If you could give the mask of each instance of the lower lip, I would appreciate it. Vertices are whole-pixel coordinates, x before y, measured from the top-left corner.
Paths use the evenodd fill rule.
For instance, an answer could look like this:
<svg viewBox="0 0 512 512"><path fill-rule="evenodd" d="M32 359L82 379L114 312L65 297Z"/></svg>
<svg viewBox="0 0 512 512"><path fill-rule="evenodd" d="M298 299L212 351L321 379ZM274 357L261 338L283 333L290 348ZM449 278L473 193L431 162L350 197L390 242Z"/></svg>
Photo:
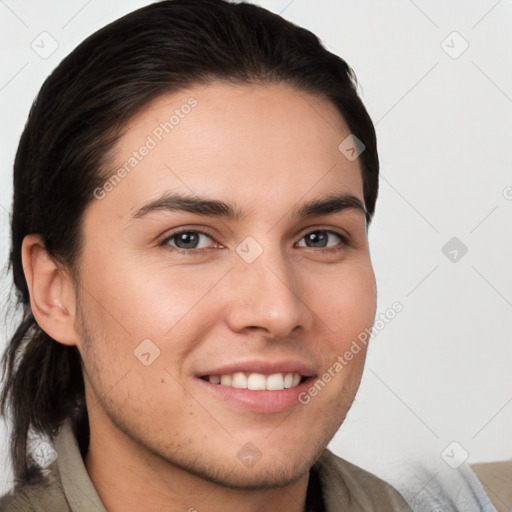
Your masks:
<svg viewBox="0 0 512 512"><path fill-rule="evenodd" d="M213 384L203 379L197 378L209 391L224 400L241 406L251 411L263 413L272 413L285 411L293 407L301 404L298 398L300 394L305 392L310 386L314 378L309 377L295 387L272 391L266 390L253 390L236 388L219 384Z"/></svg>

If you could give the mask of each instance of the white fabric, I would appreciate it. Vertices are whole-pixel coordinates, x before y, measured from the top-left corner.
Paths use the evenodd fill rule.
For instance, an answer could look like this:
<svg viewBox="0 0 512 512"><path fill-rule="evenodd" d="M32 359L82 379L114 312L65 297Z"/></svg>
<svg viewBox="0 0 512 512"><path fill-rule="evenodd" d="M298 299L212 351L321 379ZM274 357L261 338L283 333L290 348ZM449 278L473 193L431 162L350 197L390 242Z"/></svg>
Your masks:
<svg viewBox="0 0 512 512"><path fill-rule="evenodd" d="M443 467L444 462L433 464L431 460L430 463L404 462L400 465L400 469L395 468L392 477L386 478L402 495L414 512L497 512L477 477L466 462L455 470L447 466Z"/></svg>

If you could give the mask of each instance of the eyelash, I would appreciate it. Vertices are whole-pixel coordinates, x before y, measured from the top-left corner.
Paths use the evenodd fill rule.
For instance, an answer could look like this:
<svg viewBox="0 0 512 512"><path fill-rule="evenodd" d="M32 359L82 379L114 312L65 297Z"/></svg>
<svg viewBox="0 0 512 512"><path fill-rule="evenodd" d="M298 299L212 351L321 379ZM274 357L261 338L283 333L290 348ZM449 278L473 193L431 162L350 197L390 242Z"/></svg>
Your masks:
<svg viewBox="0 0 512 512"><path fill-rule="evenodd" d="M211 248L189 249L182 249L168 244L168 242L182 234L189 233L201 234L206 236L215 241L212 235L204 231L189 229L185 229L173 233L163 240L160 245L165 246L168 251L191 256L197 255L197 256L201 255L206 251L211 250ZM350 245L348 237L334 230L322 229L316 229L307 232L301 237L300 241L306 236L312 233L324 233L333 234L339 237L341 241L339 245L331 248L322 248L306 247L306 248L315 250L316 252L325 253L334 253L343 249Z"/></svg>

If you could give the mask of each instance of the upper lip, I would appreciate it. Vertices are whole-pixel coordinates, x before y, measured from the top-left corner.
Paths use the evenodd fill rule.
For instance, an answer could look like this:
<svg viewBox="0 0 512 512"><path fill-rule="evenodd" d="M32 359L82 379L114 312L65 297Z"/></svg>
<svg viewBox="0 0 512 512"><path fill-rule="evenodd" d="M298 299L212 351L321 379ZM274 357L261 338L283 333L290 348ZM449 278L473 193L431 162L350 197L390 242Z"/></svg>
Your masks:
<svg viewBox="0 0 512 512"><path fill-rule="evenodd" d="M270 375L277 373L297 373L305 377L314 377L316 373L312 366L306 363L296 360L289 359L285 360L268 361L258 360L249 360L234 362L199 372L197 377L202 377L214 375L224 375L231 374L238 372L257 373Z"/></svg>

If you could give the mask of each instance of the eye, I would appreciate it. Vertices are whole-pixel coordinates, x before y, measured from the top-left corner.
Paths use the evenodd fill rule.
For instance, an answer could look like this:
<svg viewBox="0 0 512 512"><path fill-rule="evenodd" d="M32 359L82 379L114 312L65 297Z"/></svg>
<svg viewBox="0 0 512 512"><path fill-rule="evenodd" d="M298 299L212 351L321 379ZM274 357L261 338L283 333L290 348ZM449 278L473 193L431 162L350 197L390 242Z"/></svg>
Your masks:
<svg viewBox="0 0 512 512"><path fill-rule="evenodd" d="M299 246L313 248L327 249L329 251L338 250L349 244L347 238L339 233L333 231L327 230L316 230L308 233L300 240L305 240L306 245L301 245L299 241ZM329 245L329 237L334 238L334 244ZM338 239L338 243L336 245L336 238ZM341 240L341 244L339 243Z"/></svg>
<svg viewBox="0 0 512 512"><path fill-rule="evenodd" d="M171 247L171 249L184 253L192 253L195 251L200 251L208 248L209 244L213 241L212 237L203 232L194 230L184 230L175 233L166 238L162 243L162 245L166 245Z"/></svg>
<svg viewBox="0 0 512 512"><path fill-rule="evenodd" d="M162 246L166 246L169 250L188 255L201 254L202 252L215 247L223 247L216 243L211 236L204 232L195 230L183 230L173 233L160 243ZM303 236L298 244L299 247L305 247L313 249L318 249L322 252L333 252L344 248L349 245L348 239L343 235L334 231L328 230L316 230L308 233ZM303 239L306 244L301 244Z"/></svg>

